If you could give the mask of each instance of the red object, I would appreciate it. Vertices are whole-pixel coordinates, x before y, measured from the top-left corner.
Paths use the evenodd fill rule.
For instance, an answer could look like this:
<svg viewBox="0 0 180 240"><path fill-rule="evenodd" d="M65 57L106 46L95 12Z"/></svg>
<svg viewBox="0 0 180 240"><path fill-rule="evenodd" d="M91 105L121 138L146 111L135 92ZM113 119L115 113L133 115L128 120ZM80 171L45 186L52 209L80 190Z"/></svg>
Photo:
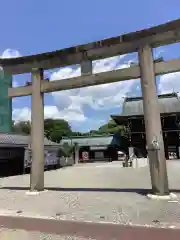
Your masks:
<svg viewBox="0 0 180 240"><path fill-rule="evenodd" d="M82 160L85 161L89 160L89 152L82 152Z"/></svg>

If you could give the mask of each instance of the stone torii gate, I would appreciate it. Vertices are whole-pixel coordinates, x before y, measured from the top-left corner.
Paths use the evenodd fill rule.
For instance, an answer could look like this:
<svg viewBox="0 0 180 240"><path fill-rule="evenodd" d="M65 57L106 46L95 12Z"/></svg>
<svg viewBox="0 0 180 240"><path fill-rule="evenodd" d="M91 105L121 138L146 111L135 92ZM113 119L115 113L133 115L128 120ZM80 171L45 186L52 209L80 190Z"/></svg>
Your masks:
<svg viewBox="0 0 180 240"><path fill-rule="evenodd" d="M44 188L44 112L43 93L78 88L127 80L141 78L146 134L152 189L154 194L163 196L169 194L168 182L161 126L159 106L156 92L155 75L165 74L180 71L180 59L176 59L165 62L154 62L152 54L152 48L173 43L180 41L180 19L168 23L139 31L104 40L60 50L53 52L11 59L2 59L1 64L5 72L12 74L19 74L32 72L32 85L28 86L13 88L9 88L8 94L10 98L23 96L32 95L32 131L31 135L32 161L30 191L42 191ZM92 61L95 60L132 52L138 52L139 60L139 64L124 69L94 74L92 72ZM82 76L74 78L49 82L43 79L43 70L72 65L80 63Z"/></svg>

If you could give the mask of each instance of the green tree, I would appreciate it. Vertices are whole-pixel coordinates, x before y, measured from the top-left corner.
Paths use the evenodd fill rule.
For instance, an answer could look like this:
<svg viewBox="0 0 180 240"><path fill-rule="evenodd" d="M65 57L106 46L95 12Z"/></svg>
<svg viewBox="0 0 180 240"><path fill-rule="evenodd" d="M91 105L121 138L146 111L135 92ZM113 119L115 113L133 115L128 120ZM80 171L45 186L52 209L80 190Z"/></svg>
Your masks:
<svg viewBox="0 0 180 240"><path fill-rule="evenodd" d="M55 142L61 142L59 141L63 138L61 137L68 137L72 135L72 131L70 126L68 122L62 119L45 119L44 124L44 128L45 136L49 139Z"/></svg>
<svg viewBox="0 0 180 240"><path fill-rule="evenodd" d="M67 144L69 143L64 143L62 147L61 146L61 151L64 157L69 157L73 154L74 148L74 146L72 145Z"/></svg>
<svg viewBox="0 0 180 240"><path fill-rule="evenodd" d="M68 122L62 119L45 119L44 122L44 135L49 139L55 142L61 142L59 141L63 138L61 137L66 137L70 136L74 134L76 137L76 133L73 133L70 126ZM17 123L13 121L13 132L15 132L19 134L25 134L29 135L31 132L31 125L30 121L25 121L17 122Z"/></svg>
<svg viewBox="0 0 180 240"><path fill-rule="evenodd" d="M62 138L62 137L79 136L86 136L103 135L119 133L123 136L126 137L128 136L128 130L125 126L119 125L116 124L114 120L110 120L107 124L102 125L99 129L95 130L91 130L88 132L83 133L79 132L73 132L68 122L62 119L45 119L44 122L44 135L50 140L54 142L60 142ZM21 121L23 122L14 123L13 121L13 128L14 132L21 134L25 134L29 135L31 131L31 123L28 121Z"/></svg>
<svg viewBox="0 0 180 240"><path fill-rule="evenodd" d="M114 120L110 120L107 124L103 125L98 129L98 133L101 135L112 134L118 133L118 132L122 134L123 134L124 130L125 132L125 127L121 125L117 125Z"/></svg>
<svg viewBox="0 0 180 240"><path fill-rule="evenodd" d="M24 134L29 135L31 131L31 125L30 121L25 121L17 122L17 123L13 121L13 132L20 134Z"/></svg>

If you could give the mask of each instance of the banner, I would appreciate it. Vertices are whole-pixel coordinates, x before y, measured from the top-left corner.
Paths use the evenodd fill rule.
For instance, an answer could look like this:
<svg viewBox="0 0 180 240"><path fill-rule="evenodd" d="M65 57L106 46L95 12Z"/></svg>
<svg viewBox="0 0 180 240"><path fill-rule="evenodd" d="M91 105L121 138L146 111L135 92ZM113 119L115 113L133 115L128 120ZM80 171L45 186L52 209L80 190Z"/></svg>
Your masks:
<svg viewBox="0 0 180 240"><path fill-rule="evenodd" d="M55 151L45 151L44 158L45 166L56 165L57 163L57 152Z"/></svg>
<svg viewBox="0 0 180 240"><path fill-rule="evenodd" d="M56 165L58 163L57 150L45 150L44 153L44 163L45 167L48 166L52 165ZM31 165L32 159L32 155L31 150L27 149L25 149L24 160L24 168L29 168Z"/></svg>
<svg viewBox="0 0 180 240"><path fill-rule="evenodd" d="M89 160L89 152L82 152L82 160L87 160L85 161Z"/></svg>

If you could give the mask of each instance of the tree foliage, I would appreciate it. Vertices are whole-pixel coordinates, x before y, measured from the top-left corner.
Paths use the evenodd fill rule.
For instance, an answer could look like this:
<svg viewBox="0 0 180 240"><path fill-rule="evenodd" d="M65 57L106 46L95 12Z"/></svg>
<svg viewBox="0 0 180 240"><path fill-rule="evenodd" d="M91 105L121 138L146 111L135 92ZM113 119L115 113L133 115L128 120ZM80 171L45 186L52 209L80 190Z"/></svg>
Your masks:
<svg viewBox="0 0 180 240"><path fill-rule="evenodd" d="M99 131L100 134L113 134L119 132L121 132L123 130L123 126L117 125L114 120L110 120L108 123L100 127L98 131Z"/></svg>
<svg viewBox="0 0 180 240"><path fill-rule="evenodd" d="M72 135L72 132L71 127L68 122L62 119L45 119L44 124L44 128L45 136L49 139L55 142L61 142L59 141L63 138L61 137L68 137Z"/></svg>
<svg viewBox="0 0 180 240"><path fill-rule="evenodd" d="M28 121L22 121L20 122L13 122L13 131L17 133L22 134L29 135L31 131L31 123Z"/></svg>
<svg viewBox="0 0 180 240"><path fill-rule="evenodd" d="M72 156L72 155L77 147L79 145L76 143L73 144L75 145L69 145L68 143L64 143L63 146L60 147L58 152L58 156L61 157L61 156L68 157Z"/></svg>
<svg viewBox="0 0 180 240"><path fill-rule="evenodd" d="M63 138L61 137L67 137L72 135L72 131L70 126L68 122L64 120L60 119L45 119L44 122L44 135L49 139L55 142L61 142L59 141ZM31 131L31 123L28 121L22 121L20 122L16 122L18 123L13 122L13 131L20 134L24 134L29 135Z"/></svg>
<svg viewBox="0 0 180 240"><path fill-rule="evenodd" d="M128 134L128 130L124 126L118 125L113 121L115 120L111 120L106 124L102 125L99 129L90 131L85 133L77 132L72 131L71 127L68 122L62 119L45 119L44 122L44 135L50 140L54 142L60 142L62 138L62 137L85 136L103 135L119 133L124 136ZM31 130L31 123L28 121L21 121L23 122L13 123L13 128L14 132L21 134L30 134Z"/></svg>
<svg viewBox="0 0 180 240"><path fill-rule="evenodd" d="M104 135L111 134L119 133L122 136L121 141L121 145L123 149L127 149L128 139L127 140L128 134L128 129L123 126L118 125L113 121L115 120L111 120L106 124L102 125L99 129L90 131L85 133L77 132L72 131L71 127L67 121L60 119L45 119L44 122L44 135L50 140L54 142L60 142L63 137L84 136ZM15 133L29 135L31 131L31 123L28 121L22 121L24 122L13 123L13 129ZM72 155L74 151L77 146L77 144L71 145L65 143L64 145L59 148L58 154L59 158L61 156L68 157L72 156Z"/></svg>
<svg viewBox="0 0 180 240"><path fill-rule="evenodd" d="M125 126L121 125L117 125L114 120L109 120L109 122L108 123L103 125L97 130L91 130L90 132L83 134L86 135L91 135L89 136L98 135L103 135L119 133L120 134L123 136L127 136L128 134L128 130Z"/></svg>

